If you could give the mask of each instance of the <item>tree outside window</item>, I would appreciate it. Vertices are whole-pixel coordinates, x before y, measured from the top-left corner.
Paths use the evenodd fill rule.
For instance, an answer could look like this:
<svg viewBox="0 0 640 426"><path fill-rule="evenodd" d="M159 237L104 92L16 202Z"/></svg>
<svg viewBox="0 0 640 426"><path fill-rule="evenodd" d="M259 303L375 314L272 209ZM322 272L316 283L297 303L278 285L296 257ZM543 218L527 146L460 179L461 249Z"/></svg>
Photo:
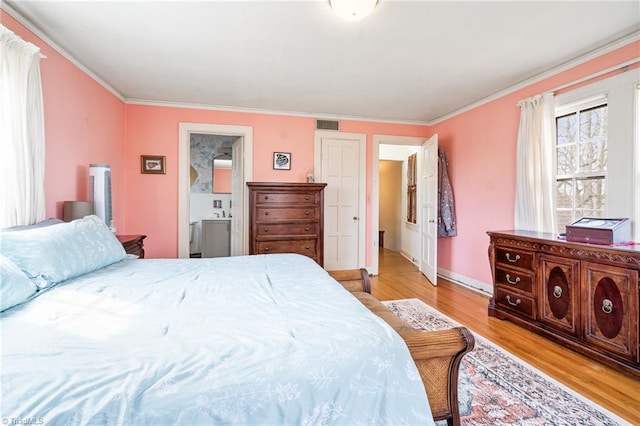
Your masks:
<svg viewBox="0 0 640 426"><path fill-rule="evenodd" d="M604 217L605 213L607 152L608 104L604 103L586 108L577 108L573 111L556 117L556 159L557 163L556 186L556 209L559 234L564 232L566 225L581 217Z"/></svg>

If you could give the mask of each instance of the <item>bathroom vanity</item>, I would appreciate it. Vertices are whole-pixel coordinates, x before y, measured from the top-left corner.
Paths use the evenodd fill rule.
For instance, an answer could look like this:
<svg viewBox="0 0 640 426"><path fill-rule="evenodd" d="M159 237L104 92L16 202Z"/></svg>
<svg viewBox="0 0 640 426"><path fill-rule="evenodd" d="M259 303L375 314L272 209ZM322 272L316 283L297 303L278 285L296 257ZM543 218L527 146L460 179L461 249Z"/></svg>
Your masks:
<svg viewBox="0 0 640 426"><path fill-rule="evenodd" d="M222 257L230 256L230 230L231 220L228 218L222 218L220 219L210 219L202 220L202 235L201 258Z"/></svg>

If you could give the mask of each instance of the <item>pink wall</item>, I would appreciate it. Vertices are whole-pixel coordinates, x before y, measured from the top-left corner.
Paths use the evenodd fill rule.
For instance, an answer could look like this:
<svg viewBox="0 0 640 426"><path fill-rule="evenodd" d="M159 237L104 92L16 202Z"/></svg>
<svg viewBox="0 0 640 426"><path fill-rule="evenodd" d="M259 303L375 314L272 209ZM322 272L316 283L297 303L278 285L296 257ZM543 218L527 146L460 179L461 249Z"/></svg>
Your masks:
<svg viewBox="0 0 640 426"><path fill-rule="evenodd" d="M2 10L2 23L24 39L38 45L47 57L41 63L44 99L46 150L46 208L48 217L61 217L61 205L64 200L86 199L88 164L97 162L111 164L113 177L114 217L120 233L146 233L145 247L149 257L176 257L177 251L178 122L191 122L248 126L253 127L254 147L253 177L258 181L305 181L307 172L314 167L314 118L165 107L127 105ZM426 137L436 133L449 158L449 171L455 195L458 227L458 237L439 240L439 267L488 284L491 280L486 254L488 240L485 230L513 228L516 141L519 116L517 101L636 57L640 57L640 41L634 43L540 82L437 124L432 127L345 120L341 121L341 131L367 134L367 236L371 230L372 140L373 134ZM166 155L166 175L141 175L139 162L142 155ZM292 152L292 169L288 171L272 170L272 151ZM367 264L371 256L371 241L367 241Z"/></svg>
<svg viewBox="0 0 640 426"><path fill-rule="evenodd" d="M184 122L247 126L253 127L253 180L279 182L305 182L308 171L314 168L314 153L315 119L310 117L300 117L265 114L136 105L127 105L126 110L126 180L127 185L126 202L127 210L126 233L146 233L145 250L148 257L177 257L178 169L179 122ZM423 136L427 133L426 126L418 126L350 121L342 121L342 130L348 132L367 133L367 194L371 193L372 134L377 133L410 136ZM166 155L166 175L141 175L139 169L139 156L144 155ZM285 171L272 169L273 151L291 152L292 157L291 170ZM368 236L370 232L371 205L367 196ZM367 261L370 255L370 249L367 255ZM367 247L372 245L367 240Z"/></svg>
<svg viewBox="0 0 640 426"><path fill-rule="evenodd" d="M458 237L438 239L438 265L442 268L487 283L492 282L487 258L488 238L485 231L512 229L514 225L514 217L517 137L520 110L515 104L520 100L549 90L640 56L640 42L635 42L569 70L434 125L430 131L439 135L439 143L446 151L449 162L449 173L455 197L458 231Z"/></svg>
<svg viewBox="0 0 640 426"><path fill-rule="evenodd" d="M22 38L38 46L47 58L41 60L41 70L45 123L45 137L46 151L45 174L46 211L47 217L62 217L62 202L66 200L87 200L88 167L89 163L106 163L111 165L114 207L113 214L118 226L124 223L124 205L122 201L125 192L124 167L123 159L124 147L125 107L124 103L43 41L2 10L2 24Z"/></svg>

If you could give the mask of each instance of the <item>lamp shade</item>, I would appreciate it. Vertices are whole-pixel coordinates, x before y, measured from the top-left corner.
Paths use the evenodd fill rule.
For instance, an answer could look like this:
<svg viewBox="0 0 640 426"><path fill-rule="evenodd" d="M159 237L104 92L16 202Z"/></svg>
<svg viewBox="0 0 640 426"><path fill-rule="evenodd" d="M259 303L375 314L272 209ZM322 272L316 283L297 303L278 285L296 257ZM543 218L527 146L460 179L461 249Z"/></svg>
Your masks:
<svg viewBox="0 0 640 426"><path fill-rule="evenodd" d="M328 0L334 12L341 18L348 21L357 21L363 19L371 13L377 4L379 0Z"/></svg>
<svg viewBox="0 0 640 426"><path fill-rule="evenodd" d="M67 222L75 219L82 218L86 216L95 214L94 202L86 201L64 201L63 206L63 220Z"/></svg>

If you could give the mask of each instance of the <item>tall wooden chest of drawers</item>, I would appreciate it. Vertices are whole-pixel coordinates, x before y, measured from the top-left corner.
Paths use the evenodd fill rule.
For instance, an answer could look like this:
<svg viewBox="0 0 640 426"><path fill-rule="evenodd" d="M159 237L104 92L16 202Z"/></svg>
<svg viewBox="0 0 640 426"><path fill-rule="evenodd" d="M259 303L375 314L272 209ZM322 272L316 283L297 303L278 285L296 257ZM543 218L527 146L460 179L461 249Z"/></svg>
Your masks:
<svg viewBox="0 0 640 426"><path fill-rule="evenodd" d="M326 183L280 183L248 182L250 207L249 216L250 223L249 242L249 254L292 253L303 254L315 260L319 265L323 267L323 233L324 219L323 208L324 204L323 193Z"/></svg>

